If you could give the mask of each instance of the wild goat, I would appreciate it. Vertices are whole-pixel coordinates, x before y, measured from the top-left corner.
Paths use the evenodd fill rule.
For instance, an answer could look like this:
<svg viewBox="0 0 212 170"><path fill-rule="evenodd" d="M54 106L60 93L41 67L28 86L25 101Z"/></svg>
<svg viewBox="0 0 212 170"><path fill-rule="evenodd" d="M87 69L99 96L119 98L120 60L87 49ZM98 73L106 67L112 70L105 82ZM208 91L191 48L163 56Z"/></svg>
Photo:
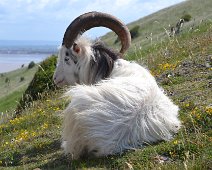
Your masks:
<svg viewBox="0 0 212 170"><path fill-rule="evenodd" d="M89 12L78 17L70 24L65 33L61 49L59 50L58 65L54 74L54 78L55 84L59 86L68 85L74 86L67 91L66 95L71 97L71 102L64 111L64 120L62 136L62 146L66 154L71 154L74 160L86 155L93 156L103 156L112 154L121 153L126 150L140 148L146 144L164 140L168 140L172 139L172 135L177 132L180 127L180 122L178 119L178 108L163 92L156 82L154 78L147 69L134 62L130 62L122 59L124 53L130 45L131 41L130 33L126 26L118 19L108 14L96 12ZM121 41L122 47L119 53L112 50L99 41L93 42L81 37L82 33L91 28L102 26L112 29L118 35Z"/></svg>

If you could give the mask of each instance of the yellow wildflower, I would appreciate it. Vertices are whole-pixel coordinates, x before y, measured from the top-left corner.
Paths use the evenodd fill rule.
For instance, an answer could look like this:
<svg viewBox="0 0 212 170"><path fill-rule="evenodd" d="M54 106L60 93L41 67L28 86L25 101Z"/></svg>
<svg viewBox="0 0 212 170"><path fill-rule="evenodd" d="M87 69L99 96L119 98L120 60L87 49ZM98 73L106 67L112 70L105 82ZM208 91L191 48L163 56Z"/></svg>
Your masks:
<svg viewBox="0 0 212 170"><path fill-rule="evenodd" d="M57 107L52 110L56 111L61 110L59 109L61 108Z"/></svg>
<svg viewBox="0 0 212 170"><path fill-rule="evenodd" d="M188 103L184 106L189 107L191 105Z"/></svg>
<svg viewBox="0 0 212 170"><path fill-rule="evenodd" d="M178 141L176 140L173 142L176 146L178 143Z"/></svg>
<svg viewBox="0 0 212 170"><path fill-rule="evenodd" d="M207 112L205 113L209 113L207 114L212 115L212 107L206 107L205 111Z"/></svg>
<svg viewBox="0 0 212 170"><path fill-rule="evenodd" d="M37 136L36 135L36 132L32 131L34 132L31 132L33 137Z"/></svg>
<svg viewBox="0 0 212 170"><path fill-rule="evenodd" d="M196 115L197 120L198 119L202 118L201 117L201 116L198 112Z"/></svg>
<svg viewBox="0 0 212 170"><path fill-rule="evenodd" d="M48 128L50 126L46 123L45 123L41 126L41 130L42 128L43 130Z"/></svg>

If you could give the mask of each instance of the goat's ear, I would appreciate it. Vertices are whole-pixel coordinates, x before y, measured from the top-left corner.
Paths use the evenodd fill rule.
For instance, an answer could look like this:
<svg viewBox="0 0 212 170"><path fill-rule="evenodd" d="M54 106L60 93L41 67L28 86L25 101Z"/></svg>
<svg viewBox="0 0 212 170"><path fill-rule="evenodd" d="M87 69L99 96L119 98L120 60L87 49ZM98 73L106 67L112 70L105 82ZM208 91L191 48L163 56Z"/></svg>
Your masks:
<svg viewBox="0 0 212 170"><path fill-rule="evenodd" d="M73 45L73 49L75 53L79 54L81 49L80 48L78 44L74 43Z"/></svg>

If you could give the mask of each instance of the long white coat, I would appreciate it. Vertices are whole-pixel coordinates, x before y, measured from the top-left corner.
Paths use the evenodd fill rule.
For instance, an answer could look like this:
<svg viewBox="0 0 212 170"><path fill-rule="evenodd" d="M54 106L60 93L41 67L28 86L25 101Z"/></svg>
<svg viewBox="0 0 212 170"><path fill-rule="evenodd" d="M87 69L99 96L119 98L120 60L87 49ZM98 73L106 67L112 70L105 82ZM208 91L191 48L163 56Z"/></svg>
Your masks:
<svg viewBox="0 0 212 170"><path fill-rule="evenodd" d="M125 150L139 148L148 143L151 143L163 140L168 140L172 139L173 134L177 132L181 124L178 118L178 107L166 96L161 88L157 84L154 77L150 74L148 70L136 63L126 61L122 59L118 59L115 63L111 74L109 78L94 85L77 85L69 90L66 94L67 96L71 96L71 102L64 112L65 116L62 137L64 151L71 154L75 160L84 154L99 156L109 155L117 153L121 153Z"/></svg>

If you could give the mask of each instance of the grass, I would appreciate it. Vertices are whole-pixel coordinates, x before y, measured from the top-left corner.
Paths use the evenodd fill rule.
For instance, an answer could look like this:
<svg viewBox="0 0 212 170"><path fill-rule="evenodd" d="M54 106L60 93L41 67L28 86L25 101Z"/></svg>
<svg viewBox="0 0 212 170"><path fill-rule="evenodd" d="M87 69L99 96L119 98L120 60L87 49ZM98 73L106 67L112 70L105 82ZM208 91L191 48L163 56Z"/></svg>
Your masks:
<svg viewBox="0 0 212 170"><path fill-rule="evenodd" d="M198 31L186 31L179 36L170 38L166 38L161 42L151 44L143 48L138 47L128 53L127 60L134 60L147 67L155 77L160 86L162 86L167 94L180 108L180 116L183 126L179 132L172 141L156 143L133 151L127 151L120 155L116 155L99 158L89 158L78 160L72 160L64 155L60 147L60 139L61 127L63 116L62 111L70 100L60 98L64 89L53 91L47 91L43 93L39 100L33 102L31 107L26 108L19 116L5 114L1 114L0 133L0 169L10 170L35 169L35 168L56 170L69 169L142 169L168 170L171 169L176 170L180 169L191 170L195 169L200 170L211 169L212 165L212 93L211 86L212 72L211 68L212 64L212 22L205 21L198 25ZM0 101L5 101L8 99L4 98Z"/></svg>
<svg viewBox="0 0 212 170"><path fill-rule="evenodd" d="M0 125L1 143L1 149L1 159L0 163L7 166L15 166L21 164L27 163L29 159L33 162L31 159L38 159L35 155L53 151L55 146L57 146L59 142L59 136L60 130L59 132L61 122L56 113L60 110L63 105L62 101L60 106L57 100L57 106L55 106L55 101L51 100L47 100L43 101L41 99L38 103L34 103L34 107L29 109L25 110L21 116L11 119L6 119L5 122ZM50 146L53 147L53 149L50 148Z"/></svg>
<svg viewBox="0 0 212 170"><path fill-rule="evenodd" d="M130 30L136 26L140 26L139 32L139 36L132 41L132 45L130 49L130 51L134 51L138 48L142 48L142 50L146 49L146 48L159 43L164 40L165 37L167 37L166 30L170 30L169 24L171 26L175 26L176 24L179 20L185 13L190 14L192 18L190 22L185 23L182 29L183 32L188 32L192 26L195 30L201 22L207 20L212 21L212 15L211 11L212 5L211 0L188 0L179 4L163 9L145 17L131 23L127 25ZM115 48L120 49L119 45L114 43L117 38L116 34L112 32L110 32L101 38L108 44L113 48Z"/></svg>
<svg viewBox="0 0 212 170"><path fill-rule="evenodd" d="M34 75L37 70L37 66L31 69L27 69L26 67L18 69L17 70L6 73L2 73L0 76L0 112L7 112L11 111L15 109L22 95L27 88L29 84L29 83L33 78ZM5 81L7 77L10 81L10 83L6 83ZM25 78L21 81L21 77Z"/></svg>
<svg viewBox="0 0 212 170"><path fill-rule="evenodd" d="M10 111L15 110L16 106L18 103L21 97L24 92L25 88L21 89L17 91L13 91L15 92L9 94L4 97L1 97L0 102L0 107L2 112L6 112L8 109L8 107Z"/></svg>

